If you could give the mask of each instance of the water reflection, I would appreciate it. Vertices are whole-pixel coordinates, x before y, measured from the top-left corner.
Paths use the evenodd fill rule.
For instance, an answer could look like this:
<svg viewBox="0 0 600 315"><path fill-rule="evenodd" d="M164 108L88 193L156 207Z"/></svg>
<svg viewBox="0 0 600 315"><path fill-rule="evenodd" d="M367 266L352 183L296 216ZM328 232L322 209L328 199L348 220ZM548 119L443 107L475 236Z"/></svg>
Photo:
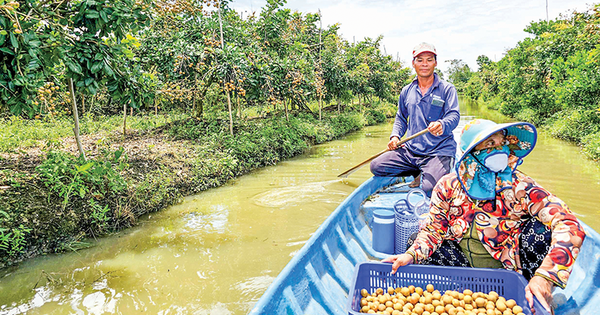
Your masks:
<svg viewBox="0 0 600 315"><path fill-rule="evenodd" d="M182 203L143 219L137 227L100 240L95 247L74 253L44 256L24 262L17 268L4 269L0 275L0 314L246 314L277 275L341 201L370 176L368 166L361 168L346 179L340 180L337 175L385 148L392 125L381 125L367 128L337 141L314 147L304 155L252 173L235 180L225 186L186 198ZM549 137L541 132L537 147L520 168L562 199L591 227L600 227L594 198L600 195L600 171L597 165L584 157L577 147ZM480 117L502 122L507 120L492 111L478 111L477 103L461 100L461 111L464 120L470 117Z"/></svg>

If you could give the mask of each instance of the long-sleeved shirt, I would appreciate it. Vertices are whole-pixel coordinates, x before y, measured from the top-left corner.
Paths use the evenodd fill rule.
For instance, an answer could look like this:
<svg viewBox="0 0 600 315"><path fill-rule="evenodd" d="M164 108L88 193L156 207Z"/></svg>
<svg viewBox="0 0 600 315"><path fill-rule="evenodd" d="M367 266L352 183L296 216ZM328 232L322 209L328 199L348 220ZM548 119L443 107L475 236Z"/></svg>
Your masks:
<svg viewBox="0 0 600 315"><path fill-rule="evenodd" d="M439 79L438 75L434 73L434 81L432 85L423 96L419 88L417 79L402 89L398 103L398 110L390 138L395 136L400 139L403 135L410 136L428 127L429 123L439 120L443 127L443 134L440 136L435 136L428 133L420 137L414 139L406 143L407 149L411 151L413 154L435 156L449 156L454 157L457 145L452 133L458 124L460 118L458 98L455 87L451 84L443 80Z"/></svg>
<svg viewBox="0 0 600 315"><path fill-rule="evenodd" d="M468 230L475 219L478 237L491 256L500 261L506 269L519 271L521 267L519 253L520 219L527 214L536 218L551 230L551 246L536 274L541 276L564 288L576 259L585 236L585 232L572 212L561 200L537 184L534 180L517 170L513 175L512 188L508 188L496 193L495 208L493 200L488 200L473 202L465 193L455 173L447 174L439 180L432 193L430 212L424 228L420 230L414 243L406 252L414 257L416 263L421 262L437 249L445 239L460 241Z"/></svg>

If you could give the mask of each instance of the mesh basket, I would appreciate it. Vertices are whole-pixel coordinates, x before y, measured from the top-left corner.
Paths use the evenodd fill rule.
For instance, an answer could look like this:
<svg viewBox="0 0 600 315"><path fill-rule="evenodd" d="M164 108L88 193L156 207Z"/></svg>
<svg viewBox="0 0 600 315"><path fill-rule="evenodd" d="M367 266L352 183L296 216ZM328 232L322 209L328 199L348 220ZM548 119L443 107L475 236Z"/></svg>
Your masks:
<svg viewBox="0 0 600 315"><path fill-rule="evenodd" d="M394 230L395 242L395 254L400 254L405 252L407 247L407 241L411 235L419 230L419 217L410 209L406 200L401 198L394 206L395 218L395 226Z"/></svg>
<svg viewBox="0 0 600 315"><path fill-rule="evenodd" d="M388 263L370 262L363 262L356 266L353 286L348 295L347 309L349 314L358 315L360 308L361 290L366 289L370 294L378 288L399 287L412 285L425 288L427 284L431 284L439 291L452 290L461 291L465 289L469 289L475 292L485 292L494 291L507 299L514 299L523 309L524 314L532 314L525 296L525 287L528 283L523 276L513 271L494 269L434 266L422 265L409 265L399 268L396 274L391 275L392 265ZM534 308L537 315L550 315L535 298L534 300Z"/></svg>

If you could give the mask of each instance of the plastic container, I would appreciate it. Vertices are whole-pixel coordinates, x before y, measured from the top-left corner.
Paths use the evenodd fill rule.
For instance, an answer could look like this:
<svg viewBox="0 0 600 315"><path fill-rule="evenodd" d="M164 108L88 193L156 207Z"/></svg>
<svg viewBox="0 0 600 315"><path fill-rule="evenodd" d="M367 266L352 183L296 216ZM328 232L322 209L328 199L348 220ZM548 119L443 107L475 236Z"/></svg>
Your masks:
<svg viewBox="0 0 600 315"><path fill-rule="evenodd" d="M394 254L394 229L395 217L394 212L387 210L375 210L373 213L373 217L372 230L373 234L372 241L372 246L374 250L380 252L388 254Z"/></svg>
<svg viewBox="0 0 600 315"><path fill-rule="evenodd" d="M394 205L395 219L394 237L395 239L395 254L400 254L405 252L407 247L407 241L411 235L419 230L419 217L408 207L408 203L405 199L401 199Z"/></svg>
<svg viewBox="0 0 600 315"><path fill-rule="evenodd" d="M425 288L427 284L432 284L435 289L440 291L451 290L462 291L468 288L474 292L485 292L494 291L507 299L513 299L522 307L525 314L532 314L525 297L525 287L528 283L523 276L515 272L502 269L494 269L416 265L409 265L399 268L395 274L391 275L392 265L388 263L372 262L366 262L356 265L353 285L349 293L347 305L348 314L358 315L360 308L361 290L365 289L370 293L374 292L378 287L385 290L389 287L404 287L412 285ZM535 298L534 307L536 314L550 315Z"/></svg>
<svg viewBox="0 0 600 315"><path fill-rule="evenodd" d="M406 197L408 208L413 212L419 217L419 224L420 228L423 227L425 220L429 213L430 204L430 200L422 189L416 188L409 191Z"/></svg>

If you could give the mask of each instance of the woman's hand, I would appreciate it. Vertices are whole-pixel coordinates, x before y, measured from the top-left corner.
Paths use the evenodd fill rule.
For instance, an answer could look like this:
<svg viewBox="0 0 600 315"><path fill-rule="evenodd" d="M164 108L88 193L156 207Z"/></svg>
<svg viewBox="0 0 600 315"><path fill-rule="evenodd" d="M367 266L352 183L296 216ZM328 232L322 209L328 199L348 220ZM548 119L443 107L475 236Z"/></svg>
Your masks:
<svg viewBox="0 0 600 315"><path fill-rule="evenodd" d="M552 293L553 283L540 276L533 276L525 288L525 296L533 312L533 297L535 296L543 307L550 313L552 314L552 311L550 305L552 301Z"/></svg>
<svg viewBox="0 0 600 315"><path fill-rule="evenodd" d="M405 254L396 255L390 256L382 260L382 262L389 262L393 263L392 268L392 274L395 274L398 268L413 263L413 256L410 255L405 253Z"/></svg>

